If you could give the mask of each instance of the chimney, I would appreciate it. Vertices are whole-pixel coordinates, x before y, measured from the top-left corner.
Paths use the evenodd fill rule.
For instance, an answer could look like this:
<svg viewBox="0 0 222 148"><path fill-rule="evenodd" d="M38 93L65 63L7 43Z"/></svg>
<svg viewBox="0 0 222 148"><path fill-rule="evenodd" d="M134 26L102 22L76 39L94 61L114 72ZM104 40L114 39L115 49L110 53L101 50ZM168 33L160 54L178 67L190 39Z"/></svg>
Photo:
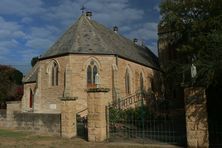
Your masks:
<svg viewBox="0 0 222 148"><path fill-rule="evenodd" d="M144 47L145 47L144 40L142 38L141 42L141 46Z"/></svg>
<svg viewBox="0 0 222 148"><path fill-rule="evenodd" d="M133 40L134 44L137 44L138 40L139 39L135 38Z"/></svg>
<svg viewBox="0 0 222 148"><path fill-rule="evenodd" d="M114 25L113 30L115 33L118 33L118 28L119 27L115 26Z"/></svg>
<svg viewBox="0 0 222 148"><path fill-rule="evenodd" d="M92 14L92 12L91 11L87 11L86 14L87 18L90 20L91 20Z"/></svg>

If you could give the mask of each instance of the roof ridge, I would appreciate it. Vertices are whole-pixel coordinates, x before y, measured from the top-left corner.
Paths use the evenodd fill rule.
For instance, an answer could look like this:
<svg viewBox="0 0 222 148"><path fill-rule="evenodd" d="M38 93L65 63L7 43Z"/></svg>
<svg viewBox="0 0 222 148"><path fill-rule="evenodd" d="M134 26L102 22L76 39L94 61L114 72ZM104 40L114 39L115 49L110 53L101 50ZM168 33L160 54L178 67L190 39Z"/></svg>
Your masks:
<svg viewBox="0 0 222 148"><path fill-rule="evenodd" d="M76 39L75 37L74 40L77 45L78 43L78 31L77 33L78 30L80 25L79 21L80 22L84 16L83 14L82 14L78 21L75 23L73 24L76 25L77 30L76 28L77 31L75 33L74 31L74 36L77 35ZM71 48L73 48L74 44L72 44ZM78 44L77 46L79 46Z"/></svg>

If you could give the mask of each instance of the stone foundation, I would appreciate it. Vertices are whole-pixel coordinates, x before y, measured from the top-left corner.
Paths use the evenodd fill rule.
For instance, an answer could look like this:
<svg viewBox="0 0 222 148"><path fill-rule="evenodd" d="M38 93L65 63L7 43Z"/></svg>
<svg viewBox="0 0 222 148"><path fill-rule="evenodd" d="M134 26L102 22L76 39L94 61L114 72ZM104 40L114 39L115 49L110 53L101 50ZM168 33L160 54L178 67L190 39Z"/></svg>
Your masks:
<svg viewBox="0 0 222 148"><path fill-rule="evenodd" d="M14 102L8 102L7 105L6 117L1 117L0 120L0 128L13 128L21 130L25 130L43 134L48 135L60 136L61 132L61 122L60 124L61 119L61 115L59 114L36 113L28 112L25 113L21 112L21 102L17 101L12 101Z"/></svg>
<svg viewBox="0 0 222 148"><path fill-rule="evenodd" d="M16 127L16 129L22 130L33 131L37 133L39 133L47 135L60 136L61 132L60 128L61 124L60 121L61 115L59 114L55 114L37 113L16 113L15 111L14 116L14 123L15 123L14 127Z"/></svg>

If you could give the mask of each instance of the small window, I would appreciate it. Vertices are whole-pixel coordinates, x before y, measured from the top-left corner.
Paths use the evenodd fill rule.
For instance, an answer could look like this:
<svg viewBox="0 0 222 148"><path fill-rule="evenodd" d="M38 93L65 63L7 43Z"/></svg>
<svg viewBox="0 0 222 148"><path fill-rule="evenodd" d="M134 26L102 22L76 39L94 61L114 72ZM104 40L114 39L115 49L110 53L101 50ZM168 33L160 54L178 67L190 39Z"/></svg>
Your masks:
<svg viewBox="0 0 222 148"><path fill-rule="evenodd" d="M144 86L143 77L142 73L140 73L140 91L143 91L144 90Z"/></svg>

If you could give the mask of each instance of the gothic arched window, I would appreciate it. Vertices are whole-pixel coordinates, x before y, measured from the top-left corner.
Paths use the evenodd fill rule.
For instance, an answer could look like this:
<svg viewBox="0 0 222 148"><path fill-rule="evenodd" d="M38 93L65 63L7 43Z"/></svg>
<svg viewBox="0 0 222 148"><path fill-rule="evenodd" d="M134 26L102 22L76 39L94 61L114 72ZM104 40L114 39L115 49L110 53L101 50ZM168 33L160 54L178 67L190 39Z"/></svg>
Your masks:
<svg viewBox="0 0 222 148"><path fill-rule="evenodd" d="M142 73L140 73L140 91L143 91L144 90L144 86L143 77Z"/></svg>
<svg viewBox="0 0 222 148"><path fill-rule="evenodd" d="M89 66L88 64L87 71L87 87L95 87L96 86L95 81L95 77L98 72L97 66L96 66L94 61L92 61L91 61Z"/></svg>
<svg viewBox="0 0 222 148"><path fill-rule="evenodd" d="M154 86L155 88L154 83L154 79L152 78L150 78L150 81L151 85L150 83L151 89L153 92L155 91Z"/></svg>
<svg viewBox="0 0 222 148"><path fill-rule="evenodd" d="M53 62L51 69L51 85L53 86L57 86L58 84L58 66L56 62Z"/></svg>
<svg viewBox="0 0 222 148"><path fill-rule="evenodd" d="M130 82L131 84L130 79L130 75L128 70L127 68L125 75L125 86L126 94L130 94L131 93L130 90Z"/></svg>
<svg viewBox="0 0 222 148"><path fill-rule="evenodd" d="M33 93L31 89L30 88L30 92L29 103L29 107L32 108L33 108Z"/></svg>

